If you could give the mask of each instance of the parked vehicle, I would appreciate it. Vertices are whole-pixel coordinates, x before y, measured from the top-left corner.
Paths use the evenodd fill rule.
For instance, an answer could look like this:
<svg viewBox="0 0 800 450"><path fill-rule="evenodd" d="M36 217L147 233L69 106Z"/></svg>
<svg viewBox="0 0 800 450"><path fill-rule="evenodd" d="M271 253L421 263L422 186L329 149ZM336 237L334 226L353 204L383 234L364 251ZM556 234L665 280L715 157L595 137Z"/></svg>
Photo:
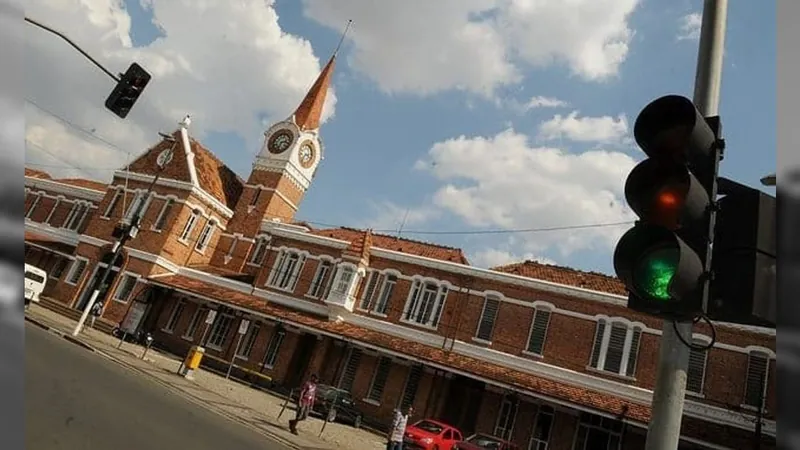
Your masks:
<svg viewBox="0 0 800 450"><path fill-rule="evenodd" d="M313 408L313 412L323 417L327 417L330 422L338 421L350 424L356 428L360 428L362 421L363 414L357 407L350 393L344 390L328 385L318 384L317 388L316 401Z"/></svg>
<svg viewBox="0 0 800 450"><path fill-rule="evenodd" d="M518 450L518 446L510 442L497 437L486 434L478 433L480 434L475 434L462 441L460 441L453 445L452 450Z"/></svg>
<svg viewBox="0 0 800 450"><path fill-rule="evenodd" d="M40 295L44 289L47 279L47 275L44 270L26 263L24 266L25 271L24 276L24 306L27 311L31 302L40 303Z"/></svg>
<svg viewBox="0 0 800 450"><path fill-rule="evenodd" d="M149 336L152 343L152 338L151 334L146 332L142 330L139 330L132 334L128 334L123 332L121 328L118 326L113 328L111 334L115 337L119 339L124 337L124 341L135 344L145 346L148 344L148 338Z"/></svg>
<svg viewBox="0 0 800 450"><path fill-rule="evenodd" d="M415 423L407 428L404 437L404 449L413 450L451 450L455 444L463 439L462 433L454 427L439 421L429 419L425 419Z"/></svg>

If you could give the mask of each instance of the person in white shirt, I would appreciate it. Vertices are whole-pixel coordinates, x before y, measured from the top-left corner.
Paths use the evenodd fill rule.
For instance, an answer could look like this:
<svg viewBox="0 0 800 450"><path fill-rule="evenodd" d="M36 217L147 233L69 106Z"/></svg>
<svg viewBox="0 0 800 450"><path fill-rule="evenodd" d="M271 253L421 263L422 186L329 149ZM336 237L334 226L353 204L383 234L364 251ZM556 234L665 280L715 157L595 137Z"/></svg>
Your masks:
<svg viewBox="0 0 800 450"><path fill-rule="evenodd" d="M408 407L405 414L402 413L400 409L395 410L395 414L387 436L387 450L402 450L403 446L403 440L408 420L411 416L413 412L413 407L409 406Z"/></svg>

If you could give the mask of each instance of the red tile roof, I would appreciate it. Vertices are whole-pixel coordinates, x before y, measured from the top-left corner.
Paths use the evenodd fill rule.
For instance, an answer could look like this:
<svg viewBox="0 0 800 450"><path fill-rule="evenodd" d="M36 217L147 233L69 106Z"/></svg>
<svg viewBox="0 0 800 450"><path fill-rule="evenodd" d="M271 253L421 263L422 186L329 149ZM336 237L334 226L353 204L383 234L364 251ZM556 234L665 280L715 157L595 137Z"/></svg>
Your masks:
<svg viewBox="0 0 800 450"><path fill-rule="evenodd" d="M365 343L434 364L438 364L463 372L509 385L518 389L539 394L557 401L567 402L611 414L619 414L627 408L626 417L644 423L649 422L650 410L649 406L634 403L603 393L554 381L517 370L507 368L474 358L457 354L435 347L413 342L377 331L357 326L344 322L333 322L324 317L309 314L272 303L265 302L263 299L180 275L150 279L154 283L176 288L208 298L245 308L252 311L259 312L283 321Z"/></svg>
<svg viewBox="0 0 800 450"><path fill-rule="evenodd" d="M51 179L51 176L47 173L43 171L32 169L25 167L25 176L28 177L43 179Z"/></svg>
<svg viewBox="0 0 800 450"><path fill-rule="evenodd" d="M466 257L461 249L443 246L441 245L374 233L371 235L372 247L395 251L434 259L468 265L470 265ZM338 228L311 230L312 234L323 236L350 242L357 241L365 231L346 227Z"/></svg>
<svg viewBox="0 0 800 450"><path fill-rule="evenodd" d="M58 179L52 180L59 183L67 184L96 191L103 192L107 190L108 185L104 183L96 181L86 179L74 178L70 178L66 179Z"/></svg>
<svg viewBox="0 0 800 450"><path fill-rule="evenodd" d="M344 257L357 261L363 261L367 264L369 264L370 250L372 246L372 231L369 229L361 233L361 235L352 240L347 248L343 253Z"/></svg>
<svg viewBox="0 0 800 450"><path fill-rule="evenodd" d="M336 55L333 55L321 72L295 112L294 117L295 123L299 126L301 130L315 130L319 128L324 105L335 65L335 61Z"/></svg>
<svg viewBox="0 0 800 450"><path fill-rule="evenodd" d="M622 283L618 278L595 272L586 272L571 268L544 264L533 261L525 261L492 268L491 270L551 282L619 295L627 295L627 291Z"/></svg>

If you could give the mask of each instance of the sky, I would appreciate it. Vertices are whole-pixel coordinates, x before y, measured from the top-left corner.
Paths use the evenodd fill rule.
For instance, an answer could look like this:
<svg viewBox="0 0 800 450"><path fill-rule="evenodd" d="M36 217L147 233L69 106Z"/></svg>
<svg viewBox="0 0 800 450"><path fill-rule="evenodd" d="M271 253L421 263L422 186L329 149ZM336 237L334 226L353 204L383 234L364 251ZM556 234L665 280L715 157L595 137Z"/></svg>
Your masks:
<svg viewBox="0 0 800 450"><path fill-rule="evenodd" d="M645 156L632 139L637 113L652 100L666 94L693 95L702 0L413 0L377 2L370 0L28 0L26 15L63 32L111 70L122 73L133 60L145 67L154 78L126 120L119 119L102 106L115 82L62 41L30 25L26 30L26 165L62 177L83 177L109 182L114 171L158 141L157 131L172 131L186 114L193 116L190 133L246 180L269 125L290 116L334 50L348 20L354 20L339 53L320 131L326 154L296 216L317 226L351 226L461 248L474 266L491 267L527 259L613 274L611 257L617 240L636 218L626 205L623 189L628 172ZM775 171L775 2L730 1L720 109L727 146L721 175L757 188L761 177Z"/></svg>

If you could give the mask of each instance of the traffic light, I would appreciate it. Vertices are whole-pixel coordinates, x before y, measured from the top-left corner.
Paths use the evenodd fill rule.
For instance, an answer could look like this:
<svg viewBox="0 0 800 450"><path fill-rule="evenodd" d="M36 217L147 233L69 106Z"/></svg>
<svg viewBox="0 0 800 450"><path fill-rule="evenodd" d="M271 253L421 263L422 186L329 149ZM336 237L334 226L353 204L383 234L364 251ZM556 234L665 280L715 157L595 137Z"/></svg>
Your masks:
<svg viewBox="0 0 800 450"><path fill-rule="evenodd" d="M648 157L631 171L625 185L625 198L632 209L641 219L621 237L614 252L614 266L617 275L629 291L628 307L634 310L669 319L682 320L693 319L696 314L704 312L702 292L709 238L711 206L716 190L716 180L721 142L718 138L719 126L716 118L705 119L690 99L670 94L653 101L643 109L634 124L634 136L637 143Z"/></svg>
<svg viewBox="0 0 800 450"><path fill-rule="evenodd" d="M125 119L146 86L149 82L151 78L150 74L138 64L134 62L122 76L117 85L105 101L105 107L121 118Z"/></svg>

